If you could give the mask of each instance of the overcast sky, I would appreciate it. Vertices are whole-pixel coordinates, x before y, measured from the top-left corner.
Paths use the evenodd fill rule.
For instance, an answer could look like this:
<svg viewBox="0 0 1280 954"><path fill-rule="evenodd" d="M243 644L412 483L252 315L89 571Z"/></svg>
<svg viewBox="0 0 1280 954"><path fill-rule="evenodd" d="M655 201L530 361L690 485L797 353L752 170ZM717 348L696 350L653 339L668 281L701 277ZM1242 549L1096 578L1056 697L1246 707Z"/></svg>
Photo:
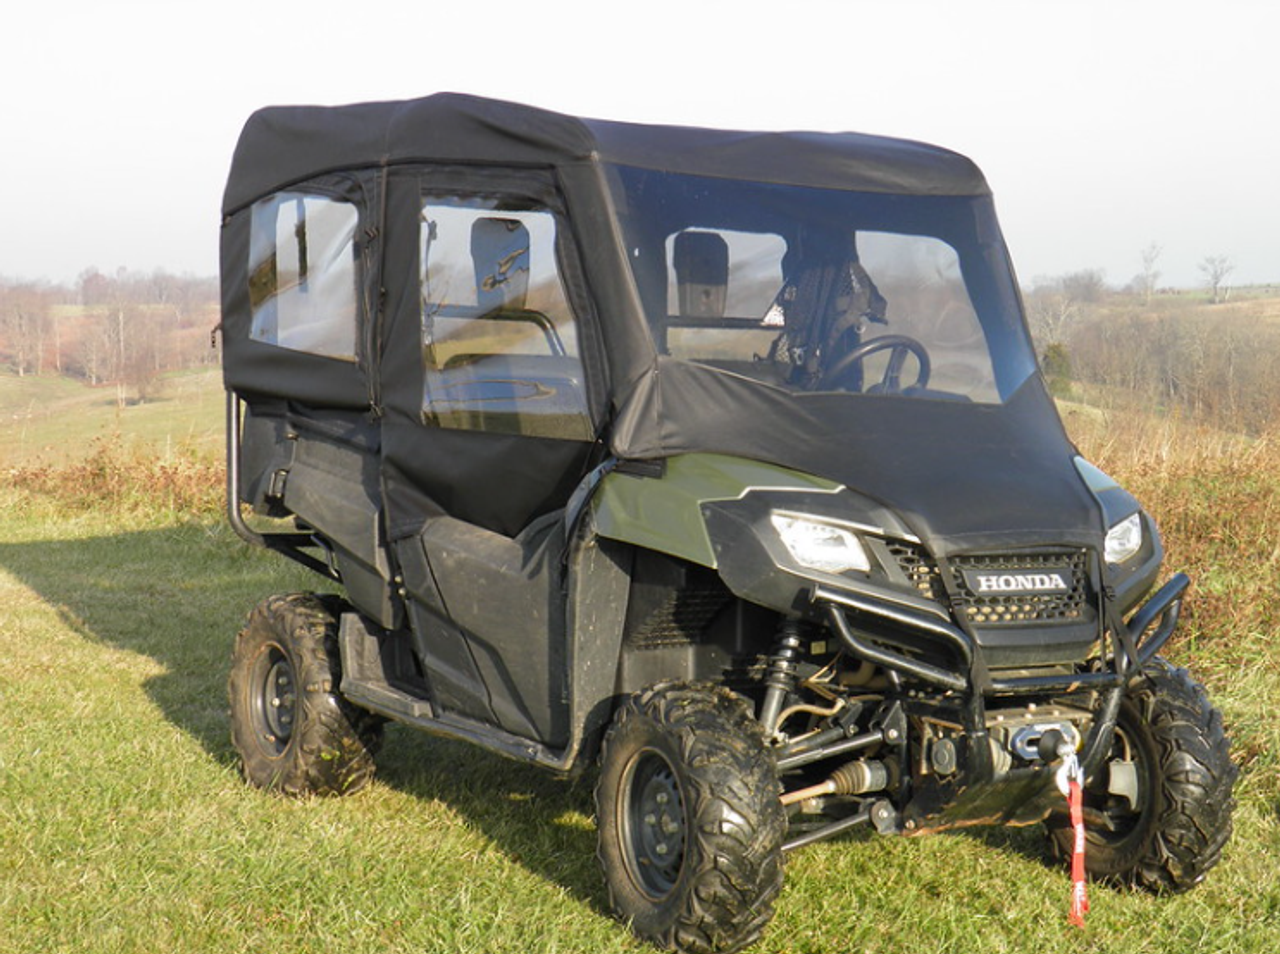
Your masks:
<svg viewBox="0 0 1280 954"><path fill-rule="evenodd" d="M935 142L971 156L986 172L1021 281L1092 268L1121 285L1140 271L1142 249L1158 242L1163 282L1188 287L1203 283L1199 264L1208 256L1228 256L1236 283L1280 282L1280 4L1258 0L1075 0L595 0L419 0L413 3L245 0L37 0L6 5L0 68L0 276L69 281L87 267L213 274L217 269L218 209L227 166L243 120L259 105L409 98L447 90L499 97L592 117L754 129L856 130Z"/></svg>

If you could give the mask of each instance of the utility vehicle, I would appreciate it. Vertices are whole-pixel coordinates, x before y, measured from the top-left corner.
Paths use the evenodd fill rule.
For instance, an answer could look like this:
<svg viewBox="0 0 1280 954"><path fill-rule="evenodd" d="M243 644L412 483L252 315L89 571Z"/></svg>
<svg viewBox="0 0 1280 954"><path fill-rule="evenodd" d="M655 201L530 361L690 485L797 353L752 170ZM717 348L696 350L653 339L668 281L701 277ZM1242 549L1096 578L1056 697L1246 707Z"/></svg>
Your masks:
<svg viewBox="0 0 1280 954"><path fill-rule="evenodd" d="M969 159L933 146L856 134L751 133L593 121L457 94L400 102L261 109L246 123L229 172L222 229L224 377L229 396L229 518L240 534L340 583L343 596L276 595L252 611L236 643L229 686L234 740L250 783L292 795L352 793L370 780L384 722L393 720L567 775L595 766L599 855L613 908L641 937L678 952L736 951L769 922L789 851L852 831L908 836L969 825L1042 823L1065 851L1073 836L1055 778L1071 758L1083 765L1087 868L1093 876L1180 892L1217 863L1230 833L1234 774L1220 716L1197 683L1156 654L1175 631L1188 577L1161 578L1162 547L1154 522L1127 492L1081 457L1064 432L1039 370L987 183Z"/></svg>

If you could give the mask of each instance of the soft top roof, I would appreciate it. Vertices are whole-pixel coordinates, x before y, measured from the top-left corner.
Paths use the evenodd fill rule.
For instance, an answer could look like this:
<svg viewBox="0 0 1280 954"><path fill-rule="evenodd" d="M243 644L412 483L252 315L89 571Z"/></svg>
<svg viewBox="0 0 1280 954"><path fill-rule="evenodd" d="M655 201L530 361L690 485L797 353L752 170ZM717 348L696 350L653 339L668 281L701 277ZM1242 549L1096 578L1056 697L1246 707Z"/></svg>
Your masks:
<svg viewBox="0 0 1280 954"><path fill-rule="evenodd" d="M693 174L872 192L935 195L986 195L990 192L980 170L969 159L945 149L916 142L852 133L723 131L691 127L643 125L577 118L518 104L453 93L442 93L414 100L366 103L335 107L285 106L263 108L249 117L237 145L223 200L223 215L228 215L266 195L313 177L338 170L417 161L469 162L550 166L602 162Z"/></svg>

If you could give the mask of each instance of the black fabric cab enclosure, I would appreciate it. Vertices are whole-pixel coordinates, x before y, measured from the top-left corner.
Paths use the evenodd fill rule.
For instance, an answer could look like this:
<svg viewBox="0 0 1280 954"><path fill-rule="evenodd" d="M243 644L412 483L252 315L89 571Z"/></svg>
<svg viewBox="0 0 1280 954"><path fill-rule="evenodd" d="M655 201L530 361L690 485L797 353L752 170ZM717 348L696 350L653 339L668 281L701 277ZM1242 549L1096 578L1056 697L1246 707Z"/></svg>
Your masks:
<svg viewBox="0 0 1280 954"><path fill-rule="evenodd" d="M607 457L654 460L702 450L747 457L838 481L894 509L938 554L1054 537L1073 545L1097 546L1103 528L1095 505L1071 464L1074 454L1040 378L986 181L969 159L933 146L851 133L755 133L600 122L451 93L411 101L259 110L245 125L223 200L225 384L256 408L304 419L311 407L363 412L372 424L388 532L392 540L416 534L430 517L446 514L510 537L561 506L588 470Z"/></svg>

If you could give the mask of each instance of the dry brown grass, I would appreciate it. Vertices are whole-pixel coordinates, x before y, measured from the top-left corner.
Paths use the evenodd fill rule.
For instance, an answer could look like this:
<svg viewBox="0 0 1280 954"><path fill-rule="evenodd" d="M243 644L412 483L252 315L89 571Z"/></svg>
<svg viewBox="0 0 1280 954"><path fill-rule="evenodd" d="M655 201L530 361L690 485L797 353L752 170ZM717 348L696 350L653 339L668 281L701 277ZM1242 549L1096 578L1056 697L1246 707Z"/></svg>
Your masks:
<svg viewBox="0 0 1280 954"><path fill-rule="evenodd" d="M1064 419L1084 454L1119 480L1140 499L1159 524L1167 547L1167 566L1187 572L1199 583L1191 617L1200 636L1225 639L1243 632L1269 632L1275 621L1275 597L1280 579L1280 433L1249 439L1184 422L1147 416L1091 415L1067 411ZM1280 660L1266 659L1267 666L1280 666Z"/></svg>
<svg viewBox="0 0 1280 954"><path fill-rule="evenodd" d="M1252 440L1190 423L1139 414L1109 415L1067 408L1064 417L1081 451L1133 492L1158 522L1166 548L1165 570L1187 572L1193 581L1179 631L1165 653L1180 664L1189 666L1226 712L1236 761L1251 769L1241 784L1265 792L1269 798L1280 797L1280 733L1274 717L1274 686L1280 676L1280 651L1275 634L1280 617L1280 430Z"/></svg>
<svg viewBox="0 0 1280 954"><path fill-rule="evenodd" d="M138 515L152 514L199 520L214 517L221 511L225 493L225 461L193 447L179 447L165 455L117 436L94 440L87 456L68 464L36 464L10 468L5 475L8 485L20 493L27 504L76 513L99 511Z"/></svg>

